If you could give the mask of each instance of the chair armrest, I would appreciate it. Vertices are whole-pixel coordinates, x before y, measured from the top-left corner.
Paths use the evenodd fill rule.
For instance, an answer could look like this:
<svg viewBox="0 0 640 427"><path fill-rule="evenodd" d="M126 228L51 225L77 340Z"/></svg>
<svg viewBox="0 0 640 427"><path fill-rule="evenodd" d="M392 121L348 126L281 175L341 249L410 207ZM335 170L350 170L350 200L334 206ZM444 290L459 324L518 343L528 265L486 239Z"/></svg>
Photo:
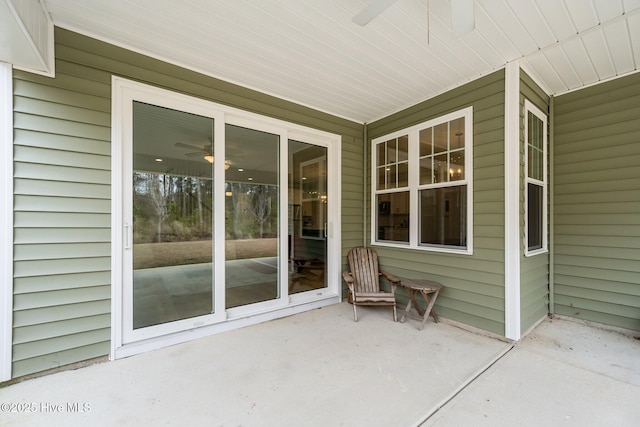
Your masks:
<svg viewBox="0 0 640 427"><path fill-rule="evenodd" d="M349 271L344 271L342 274L343 278L347 284L348 287L351 292L354 293L354 279Z"/></svg>
<svg viewBox="0 0 640 427"><path fill-rule="evenodd" d="M395 293L396 286L399 285L401 280L387 272L380 271L380 273L384 278L390 282L391 286L391 293Z"/></svg>
<svg viewBox="0 0 640 427"><path fill-rule="evenodd" d="M394 276L389 273L382 271L379 273L387 280L393 284L398 285L400 282L402 280Z"/></svg>

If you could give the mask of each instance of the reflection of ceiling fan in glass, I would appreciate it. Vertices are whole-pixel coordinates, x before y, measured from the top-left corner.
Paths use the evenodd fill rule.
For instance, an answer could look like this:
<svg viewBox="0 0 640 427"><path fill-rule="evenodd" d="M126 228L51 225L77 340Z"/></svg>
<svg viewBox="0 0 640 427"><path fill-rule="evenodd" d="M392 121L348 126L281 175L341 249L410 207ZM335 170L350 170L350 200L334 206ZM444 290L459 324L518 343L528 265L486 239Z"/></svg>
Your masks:
<svg viewBox="0 0 640 427"><path fill-rule="evenodd" d="M475 26L473 7L474 0L450 0L453 33L455 37L460 36L473 30ZM352 18L353 22L361 26L365 26L398 0L371 0L368 6ZM427 16L429 12L428 0L427 1Z"/></svg>
<svg viewBox="0 0 640 427"><path fill-rule="evenodd" d="M191 152L185 153L185 156L190 157L201 157L205 160L212 164L213 164L215 160L211 143L201 146L189 144L179 142L174 145L177 147L192 150ZM229 169L230 165L230 161L225 159L225 170Z"/></svg>

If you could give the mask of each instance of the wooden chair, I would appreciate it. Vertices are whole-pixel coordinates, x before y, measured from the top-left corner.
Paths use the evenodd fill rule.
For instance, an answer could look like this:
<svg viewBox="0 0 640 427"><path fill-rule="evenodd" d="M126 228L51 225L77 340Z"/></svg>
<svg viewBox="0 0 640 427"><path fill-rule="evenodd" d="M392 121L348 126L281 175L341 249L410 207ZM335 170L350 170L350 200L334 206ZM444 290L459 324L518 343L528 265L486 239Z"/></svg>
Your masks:
<svg viewBox="0 0 640 427"><path fill-rule="evenodd" d="M357 321L356 305L371 305L392 306L393 310L393 320L397 321L395 293L395 287L401 280L387 273L379 271L377 254L374 250L362 247L360 248L354 248L349 251L348 256L350 271L343 272L343 277L347 284L349 289L349 298L353 305L354 315L354 321ZM380 289L379 282L380 275L385 278L391 283L391 292L386 292Z"/></svg>

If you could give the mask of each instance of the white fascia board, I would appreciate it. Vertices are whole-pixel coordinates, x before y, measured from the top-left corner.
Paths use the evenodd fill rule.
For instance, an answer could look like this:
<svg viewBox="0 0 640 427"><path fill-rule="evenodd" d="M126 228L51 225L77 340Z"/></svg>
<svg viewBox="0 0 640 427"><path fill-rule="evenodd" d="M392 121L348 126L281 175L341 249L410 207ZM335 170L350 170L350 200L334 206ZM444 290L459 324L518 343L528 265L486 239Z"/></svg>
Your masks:
<svg viewBox="0 0 640 427"><path fill-rule="evenodd" d="M520 236L519 205L520 175L520 140L519 135L520 125L520 67L518 62L511 62L505 66L505 156L504 160L505 174L505 337L514 340L519 340L521 336L520 317Z"/></svg>

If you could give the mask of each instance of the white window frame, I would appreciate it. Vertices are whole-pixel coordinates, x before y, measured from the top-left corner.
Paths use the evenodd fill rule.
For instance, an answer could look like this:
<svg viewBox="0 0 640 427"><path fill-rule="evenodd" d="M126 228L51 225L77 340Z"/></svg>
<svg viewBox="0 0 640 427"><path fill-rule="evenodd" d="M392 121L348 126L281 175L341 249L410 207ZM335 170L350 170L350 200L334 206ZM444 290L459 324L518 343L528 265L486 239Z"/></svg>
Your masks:
<svg viewBox="0 0 640 427"><path fill-rule="evenodd" d="M524 186L524 236L525 256L532 256L548 252L548 158L547 115L540 109L527 99L524 103L524 155L524 175L525 179ZM542 121L543 125L543 181L528 177L528 166L529 162L528 149L528 145L529 125L528 120L529 112ZM529 218L528 203L528 188L529 184L534 184L542 187L542 247L530 251L529 247L528 218Z"/></svg>
<svg viewBox="0 0 640 427"><path fill-rule="evenodd" d="M172 345L221 332L235 329L341 302L341 284L339 280L329 280L326 288L289 295L288 297L247 306L224 309L224 295L216 300L215 310L213 314L146 328L142 331L134 331L125 317L130 308L123 294L124 275L131 266L124 264L125 241L130 241L130 228L126 226L124 219L125 208L123 194L129 184L124 181L124 171L132 169L131 160L127 153L127 140L131 138L132 117L129 104L135 100L212 117L222 125L216 127L216 155L224 158L224 125L228 124L247 127L277 134L281 137L281 147L287 147L290 139L327 147L327 158L328 194L332 194L327 229L328 239L326 277L338 278L341 270L341 155L341 136L215 103L176 92L113 76L112 82L112 286L111 359L116 359ZM219 218L224 218L224 171L222 162L214 164L214 214ZM216 257L215 283L225 283L225 270L222 257ZM287 272L286 247L280 247L281 272ZM286 215L280 215L280 236L287 236ZM288 167L288 157L285 149L280 158L280 169L285 172ZM224 235L224 221L214 221L215 235ZM214 241L215 253L224 254L224 239ZM287 173L281 173L280 188L288 188ZM281 191L280 206L287 206L288 201L286 191ZM281 280L281 295L287 295L287 285Z"/></svg>
<svg viewBox="0 0 640 427"><path fill-rule="evenodd" d="M12 365L13 288L13 152L13 101L12 68L11 64L0 62L0 165L2 177L0 181L0 330L0 381L5 381L11 379Z"/></svg>
<svg viewBox="0 0 640 427"><path fill-rule="evenodd" d="M406 248L427 251L469 255L473 255L473 106L467 107L395 132L373 139L371 144L371 245L398 248ZM466 247L458 247L443 245L420 245L419 240L420 219L419 214L419 190L459 186L466 185L467 205L466 218L467 242ZM443 183L419 185L419 130L432 127L455 120L460 118L465 118L465 179ZM379 190L376 189L377 144L404 135L408 135L409 167L409 186L400 188ZM377 231L378 222L376 204L378 195L387 193L402 192L409 190L409 243L384 241L378 240Z"/></svg>

